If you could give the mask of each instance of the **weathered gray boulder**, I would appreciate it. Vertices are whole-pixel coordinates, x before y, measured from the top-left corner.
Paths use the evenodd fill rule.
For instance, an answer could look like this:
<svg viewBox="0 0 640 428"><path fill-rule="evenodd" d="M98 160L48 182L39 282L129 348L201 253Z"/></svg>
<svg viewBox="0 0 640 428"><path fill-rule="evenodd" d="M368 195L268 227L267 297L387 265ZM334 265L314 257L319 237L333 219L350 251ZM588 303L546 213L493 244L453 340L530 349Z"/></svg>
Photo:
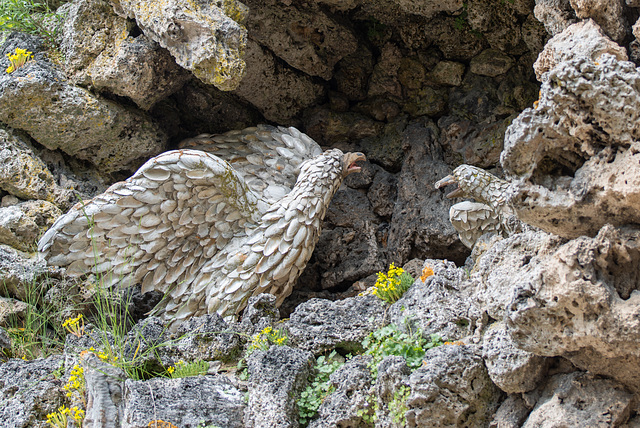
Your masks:
<svg viewBox="0 0 640 428"><path fill-rule="evenodd" d="M31 256L6 245L0 244L0 284L3 284L3 291L9 295L21 300L26 300L26 292L27 286L31 286L44 277L48 271L45 262L37 257Z"/></svg>
<svg viewBox="0 0 640 428"><path fill-rule="evenodd" d="M512 394L507 397L507 399L502 402L496 412L488 428L521 428L531 410L527 405L524 399L518 394Z"/></svg>
<svg viewBox="0 0 640 428"><path fill-rule="evenodd" d="M239 325L240 330L249 335L253 335L261 331L265 328L274 324L280 319L280 314L279 310L276 306L276 296L265 293L258 294L260 295L250 297L246 307L243 312L241 321Z"/></svg>
<svg viewBox="0 0 640 428"><path fill-rule="evenodd" d="M145 35L168 50L180 66L190 71L203 82L214 85L221 90L234 90L241 80L245 65L242 58L246 44L246 30L242 24L248 12L246 6L236 1L230 1L217 4L179 0L157 2L153 0L119 0L116 4L116 13L135 20Z"/></svg>
<svg viewBox="0 0 640 428"><path fill-rule="evenodd" d="M0 297L0 326L7 328L14 327L20 323L25 321L27 317L27 313L30 312L36 314L38 310L34 306L19 300L11 298Z"/></svg>
<svg viewBox="0 0 640 428"><path fill-rule="evenodd" d="M312 299L298 306L284 326L289 333L289 337L293 346L318 354L338 348L347 352L359 352L363 351L361 342L369 333L384 324L385 303L374 295L349 298L335 302L322 299Z"/></svg>
<svg viewBox="0 0 640 428"><path fill-rule="evenodd" d="M64 359L59 355L46 358L27 361L19 359L12 359L0 365L0 394L3 398L3 403L0 407L0 420L2 420L3 426L15 428L43 428L51 426L46 422L46 415L57 411L60 406L66 404L63 387L65 382L53 374L62 367Z"/></svg>
<svg viewBox="0 0 640 428"><path fill-rule="evenodd" d="M326 428L338 426L361 426L363 422L362 415L372 406L368 399L373 380L369 364L371 360L371 356L357 355L351 359L330 375L330 382L336 389L324 399L318 410L318 416L308 424L310 428Z"/></svg>
<svg viewBox="0 0 640 428"><path fill-rule="evenodd" d="M480 322L481 312L469 298L463 282L466 275L463 269L457 268L453 262L427 259L424 263L424 267L432 268L435 273L423 282L419 278L415 278L415 282L403 296L389 308L389 320L402 328L407 328L413 331L421 330L423 335L438 334L445 340L453 341L473 335Z"/></svg>
<svg viewBox="0 0 640 428"><path fill-rule="evenodd" d="M126 108L114 102L98 97L87 90L68 84L64 74L41 56L36 56L35 60L29 61L22 67L11 73L0 73L0 120L13 128L24 130L39 143L52 150L59 148L69 155L92 162L104 173L136 168L142 160L158 153L165 148L166 136L154 122L142 112ZM2 47L2 57L16 48L33 49L31 39L23 37L8 40Z"/></svg>
<svg viewBox="0 0 640 428"><path fill-rule="evenodd" d="M27 201L14 206L4 207L0 207L0 243L8 245L22 251L35 251L36 243L39 238L55 221L62 213L56 206L49 202L45 201Z"/></svg>
<svg viewBox="0 0 640 428"><path fill-rule="evenodd" d="M546 374L549 363L547 358L541 357L520 349L516 345L510 337L504 322L492 324L484 334L482 343L483 351L482 355L490 378L500 389L508 393L519 393L533 390L543 379Z"/></svg>
<svg viewBox="0 0 640 428"><path fill-rule="evenodd" d="M233 93L255 106L264 116L268 120L283 124L288 122L294 117L300 114L304 109L316 104L326 91L310 77L302 74L278 62L274 55L254 41L249 39L244 59L247 64L244 76L238 86Z"/></svg>
<svg viewBox="0 0 640 428"><path fill-rule="evenodd" d="M9 355L11 348L11 341L10 337L7 332L4 328L0 327L0 353L2 353L4 357L5 356Z"/></svg>
<svg viewBox="0 0 640 428"><path fill-rule="evenodd" d="M82 0L70 3L65 7L67 15L63 31L60 49L64 56L66 65L75 83L84 86L91 86L99 91L106 92L129 98L146 111L158 101L167 97L179 89L190 75L177 65L169 53L158 44L139 32L129 20L115 14L111 2L104 0Z"/></svg>
<svg viewBox="0 0 640 428"><path fill-rule="evenodd" d="M473 58L470 63L470 71L475 74L492 77L496 77L505 73L514 65L515 60L511 57L498 50L492 49L487 49L482 52Z"/></svg>
<svg viewBox="0 0 640 428"><path fill-rule="evenodd" d="M633 395L616 382L606 379L601 379L582 372L575 372L564 375L557 375L551 378L531 413L522 427L527 428L542 428L562 426L587 426L592 427L603 426L622 426L627 421L634 405Z"/></svg>
<svg viewBox="0 0 640 428"><path fill-rule="evenodd" d="M339 60L355 51L357 47L357 40L350 28L345 26L339 21L333 19L314 3L310 3L303 6L296 6L275 1L256 1L250 0L246 2L250 10L246 23L247 28L252 39L271 50L276 56L284 60L292 67L305 73L310 76L319 76L326 80L331 79L334 66ZM272 29L284 27L289 31L274 31Z"/></svg>
<svg viewBox="0 0 640 428"><path fill-rule="evenodd" d="M409 379L411 394L407 402L409 409L406 415L408 427L448 427L465 426L476 427L487 426L493 416L502 393L491 381L482 360L474 346L445 345L430 350L426 353L423 366L412 373Z"/></svg>
<svg viewBox="0 0 640 428"><path fill-rule="evenodd" d="M10 129L0 127L0 188L22 199L38 199L53 202L54 177L44 163L34 152L22 136Z"/></svg>
<svg viewBox="0 0 640 428"><path fill-rule="evenodd" d="M406 426L407 414L407 401L410 382L409 378L411 371L403 357L391 355L386 357L378 364L377 369L378 374L375 385L375 390L377 408L375 413L376 417L376 425L386 427L402 427Z"/></svg>
<svg viewBox="0 0 640 428"><path fill-rule="evenodd" d="M606 54L614 55L617 59L624 61L629 60L625 49L614 42L602 32L601 28L592 20L589 19L572 25L549 40L535 62L534 67L537 79L542 82L545 78L542 76L560 63L582 56L590 58L594 62L598 61L601 55Z"/></svg>
<svg viewBox="0 0 640 428"><path fill-rule="evenodd" d="M610 55L602 55L597 63L586 57L579 57L554 68L542 86L540 101L536 109L525 109L507 130L501 162L507 174L516 181L509 199L519 218L529 224L564 237L574 237L585 234L593 236L606 223L621 225L640 222L639 207L640 171L638 153L638 140L640 136L640 74L633 63L619 60Z"/></svg>
<svg viewBox="0 0 640 428"><path fill-rule="evenodd" d="M124 400L124 413L121 428L148 428L153 420L170 422L182 428L195 428L204 425L215 425L232 428L243 428L242 418L246 407L243 398L244 394L226 377L221 375L209 376L201 376L172 379L164 378L155 378L144 381L125 380Z"/></svg>
<svg viewBox="0 0 640 428"><path fill-rule="evenodd" d="M269 427L277 428L292 427L298 427L298 414L296 401L306 384L313 361L313 355L309 352L285 346L278 346L274 345L267 351L258 350L251 354L247 360L249 376L247 410L244 417L244 426L248 428Z"/></svg>

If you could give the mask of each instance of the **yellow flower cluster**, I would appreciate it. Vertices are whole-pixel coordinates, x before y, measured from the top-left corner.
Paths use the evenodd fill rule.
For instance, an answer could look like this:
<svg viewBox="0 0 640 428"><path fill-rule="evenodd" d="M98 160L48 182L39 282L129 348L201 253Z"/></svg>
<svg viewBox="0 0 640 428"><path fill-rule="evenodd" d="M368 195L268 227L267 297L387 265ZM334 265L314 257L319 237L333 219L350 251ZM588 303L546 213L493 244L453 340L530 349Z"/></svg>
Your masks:
<svg viewBox="0 0 640 428"><path fill-rule="evenodd" d="M12 64L6 69L6 73L11 73L19 68L25 64L29 60L33 58L33 53L24 49L16 48L14 54L6 54Z"/></svg>
<svg viewBox="0 0 640 428"><path fill-rule="evenodd" d="M396 267L392 262L387 273L379 272L377 273L378 278L373 288L373 294L377 296L381 299L389 303L395 303L413 283L413 278L401 268Z"/></svg>
<svg viewBox="0 0 640 428"><path fill-rule="evenodd" d="M62 325L68 331L72 334L79 338L84 334L84 322L83 315L79 314L76 318L70 318L64 321Z"/></svg>
<svg viewBox="0 0 640 428"><path fill-rule="evenodd" d="M68 380L64 388L67 391L66 396L70 398L75 394L79 395L79 398L84 401L85 382L84 375L84 369L76 364L71 371L71 375Z"/></svg>
<svg viewBox="0 0 640 428"><path fill-rule="evenodd" d="M109 363L114 362L118 360L118 356L112 356L110 359L110 356L106 353L102 351L96 351L94 347L90 347L89 349L81 352L81 356L82 355L87 352L90 352L97 356L100 359L105 362Z"/></svg>
<svg viewBox="0 0 640 428"><path fill-rule="evenodd" d="M54 412L50 414L47 414L47 422L54 427L59 428L67 428L69 420L69 415L76 423L80 427L85 416L85 411L81 409L76 406L69 408L63 405L64 406L59 407L57 412Z"/></svg>
<svg viewBox="0 0 640 428"><path fill-rule="evenodd" d="M274 344L280 346L287 345L288 338L284 332L284 331L278 329L274 330L270 325L258 333L252 338L252 342L248 350L249 353L257 349L264 350L268 350L271 345Z"/></svg>

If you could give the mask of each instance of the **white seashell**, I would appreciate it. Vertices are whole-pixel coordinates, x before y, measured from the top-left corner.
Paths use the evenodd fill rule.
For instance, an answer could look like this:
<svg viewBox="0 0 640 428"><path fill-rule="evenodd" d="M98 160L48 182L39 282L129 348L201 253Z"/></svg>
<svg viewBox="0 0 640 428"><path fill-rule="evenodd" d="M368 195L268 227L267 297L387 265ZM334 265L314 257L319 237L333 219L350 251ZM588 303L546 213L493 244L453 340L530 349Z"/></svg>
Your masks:
<svg viewBox="0 0 640 428"><path fill-rule="evenodd" d="M146 227L153 227L159 225L161 222L161 218L154 214L147 214L140 219L140 222L141 226Z"/></svg>
<svg viewBox="0 0 640 428"><path fill-rule="evenodd" d="M171 174L169 170L159 166L155 166L155 167L148 169L143 170L142 173L145 177L151 180L158 181L164 181L169 178Z"/></svg>
<svg viewBox="0 0 640 428"><path fill-rule="evenodd" d="M119 206L125 208L137 208L142 207L143 203L131 196L124 196L124 197L117 200L116 203Z"/></svg>

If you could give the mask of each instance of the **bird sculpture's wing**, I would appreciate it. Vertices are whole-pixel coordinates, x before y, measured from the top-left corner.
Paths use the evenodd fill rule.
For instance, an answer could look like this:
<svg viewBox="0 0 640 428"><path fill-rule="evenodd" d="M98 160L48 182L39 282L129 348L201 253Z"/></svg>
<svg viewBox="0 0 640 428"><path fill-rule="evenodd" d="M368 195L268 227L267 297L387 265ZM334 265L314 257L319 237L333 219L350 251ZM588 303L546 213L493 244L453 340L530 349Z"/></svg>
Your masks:
<svg viewBox="0 0 640 428"><path fill-rule="evenodd" d="M467 201L455 204L450 209L449 214L451 223L458 233L460 239L464 245L471 249L479 238L483 235L490 232L503 233L503 226L499 215L486 204L474 202Z"/></svg>
<svg viewBox="0 0 640 428"><path fill-rule="evenodd" d="M187 282L192 281L197 271L234 237L245 236L257 223L268 205L248 188L243 178L226 162L208 153L194 150L174 150L162 154L148 161L131 177L125 181L114 184L102 194L89 201L77 204L69 212L58 219L39 241L38 247L52 265L66 266L68 274L79 275L91 272L101 275L105 285L142 283L144 292L154 289L167 293L175 283L185 287Z"/></svg>
<svg viewBox="0 0 640 428"><path fill-rule="evenodd" d="M202 150L211 153L233 165L234 169L244 178L247 185L267 202L272 203L279 200L291 190L296 182L299 172L300 165L305 161L321 154L322 150L318 144L307 135L292 127L275 127L267 125L260 125L253 127L218 135L203 134L196 137L184 140L180 144L181 148Z"/></svg>

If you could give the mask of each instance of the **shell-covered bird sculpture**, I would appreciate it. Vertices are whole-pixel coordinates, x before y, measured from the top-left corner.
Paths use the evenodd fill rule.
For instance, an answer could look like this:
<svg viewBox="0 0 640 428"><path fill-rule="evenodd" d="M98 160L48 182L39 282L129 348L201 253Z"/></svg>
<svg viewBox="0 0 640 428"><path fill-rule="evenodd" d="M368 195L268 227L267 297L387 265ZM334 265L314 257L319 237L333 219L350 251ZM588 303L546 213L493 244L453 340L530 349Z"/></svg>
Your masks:
<svg viewBox="0 0 640 428"><path fill-rule="evenodd" d="M115 184L91 200L77 204L67 213L60 217L39 241L38 248L50 264L65 267L69 275L98 274L105 286L142 284L142 293L155 289L166 295L154 310L154 314L162 317L174 328L188 317L216 312L226 318L235 318L251 296L265 292L276 296L278 305L291 293L294 283L304 269L318 240L322 222L331 199L347 175L361 170L354 162L366 160L362 153L342 153L338 148L323 152L316 142L296 128L261 126L214 136L205 134L181 143L181 149L167 152L149 160L131 178Z"/></svg>
<svg viewBox="0 0 640 428"><path fill-rule="evenodd" d="M474 198L478 202L471 202L467 201L455 204L451 207L449 212L450 220L464 245L471 249L481 235L492 232L504 235L513 233L514 212L507 202L508 191L510 183L491 174L480 168L464 164L457 167L452 174L447 176L435 183L435 189L451 184L458 185L455 190L446 195L448 198L461 197Z"/></svg>

